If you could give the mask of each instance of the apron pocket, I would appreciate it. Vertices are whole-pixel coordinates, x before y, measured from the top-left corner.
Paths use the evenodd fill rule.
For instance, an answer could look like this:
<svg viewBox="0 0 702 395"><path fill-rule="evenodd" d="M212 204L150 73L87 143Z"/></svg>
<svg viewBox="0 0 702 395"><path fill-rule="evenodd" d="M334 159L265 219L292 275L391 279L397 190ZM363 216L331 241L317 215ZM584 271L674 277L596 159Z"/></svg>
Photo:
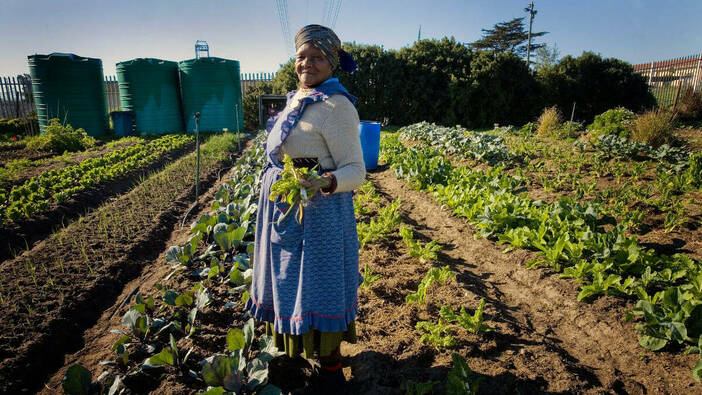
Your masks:
<svg viewBox="0 0 702 395"><path fill-rule="evenodd" d="M271 243L278 244L282 246L297 246L302 242L303 234L303 225L297 222L297 212L299 208L296 205L291 208L287 203L282 203L276 202L272 204L274 208L273 220L271 227L270 239ZM288 210L293 210L289 214ZM284 216L286 217L280 221Z"/></svg>

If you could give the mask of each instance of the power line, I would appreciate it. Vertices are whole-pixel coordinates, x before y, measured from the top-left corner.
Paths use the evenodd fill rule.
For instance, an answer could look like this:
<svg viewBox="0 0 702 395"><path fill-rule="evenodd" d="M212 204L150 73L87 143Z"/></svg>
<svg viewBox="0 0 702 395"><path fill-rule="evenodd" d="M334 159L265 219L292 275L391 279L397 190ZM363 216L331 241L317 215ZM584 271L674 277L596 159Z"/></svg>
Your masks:
<svg viewBox="0 0 702 395"><path fill-rule="evenodd" d="M335 7L335 2L334 0L330 0L330 5L327 10L327 13L325 17L325 24L326 26L330 26L332 19L333 11Z"/></svg>
<svg viewBox="0 0 702 395"><path fill-rule="evenodd" d="M326 20L326 15L328 11L329 5L330 0L325 0L324 7L322 13L322 25L327 25Z"/></svg>
<svg viewBox="0 0 702 395"><path fill-rule="evenodd" d="M293 54L292 50L294 47L294 43L289 24L288 7L288 5L287 0L283 0L284 12L284 17L286 32L286 38L287 36L289 54L292 56Z"/></svg>
<svg viewBox="0 0 702 395"><path fill-rule="evenodd" d="M331 26L332 29L335 28L335 24L336 25L343 0L338 0L336 9L332 25Z"/></svg>
<svg viewBox="0 0 702 395"><path fill-rule="evenodd" d="M290 32L288 20L287 5L287 0L276 0L276 11L280 20L282 37L284 42L285 49L289 56L289 58L293 56L292 48L293 48Z"/></svg>

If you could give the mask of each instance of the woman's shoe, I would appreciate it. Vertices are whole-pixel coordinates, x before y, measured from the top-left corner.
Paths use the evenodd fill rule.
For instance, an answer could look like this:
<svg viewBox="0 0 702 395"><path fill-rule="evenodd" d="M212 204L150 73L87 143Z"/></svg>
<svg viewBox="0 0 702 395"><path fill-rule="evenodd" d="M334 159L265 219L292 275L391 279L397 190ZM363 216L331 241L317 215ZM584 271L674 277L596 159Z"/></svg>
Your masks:
<svg viewBox="0 0 702 395"><path fill-rule="evenodd" d="M311 395L339 395L346 394L346 380L344 375L342 369L339 369L334 372L329 372L317 367L313 376L311 385L305 389L304 394Z"/></svg>

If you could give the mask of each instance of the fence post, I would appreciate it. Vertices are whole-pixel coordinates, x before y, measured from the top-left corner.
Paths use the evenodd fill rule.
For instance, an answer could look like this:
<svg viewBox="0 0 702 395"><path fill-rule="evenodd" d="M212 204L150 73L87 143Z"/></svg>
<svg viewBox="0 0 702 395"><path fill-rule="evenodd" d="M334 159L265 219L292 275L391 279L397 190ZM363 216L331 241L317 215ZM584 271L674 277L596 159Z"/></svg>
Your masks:
<svg viewBox="0 0 702 395"><path fill-rule="evenodd" d="M9 87L6 87L6 84L5 77L1 77L0 80L0 108L2 111L2 116L8 119L11 115L7 112L6 107L6 103L8 102L7 97L6 90L9 90Z"/></svg>
<svg viewBox="0 0 702 395"><path fill-rule="evenodd" d="M702 52L701 52L698 58L697 66L695 71L695 75L693 87L693 91L697 90L698 81L699 82L702 63Z"/></svg>

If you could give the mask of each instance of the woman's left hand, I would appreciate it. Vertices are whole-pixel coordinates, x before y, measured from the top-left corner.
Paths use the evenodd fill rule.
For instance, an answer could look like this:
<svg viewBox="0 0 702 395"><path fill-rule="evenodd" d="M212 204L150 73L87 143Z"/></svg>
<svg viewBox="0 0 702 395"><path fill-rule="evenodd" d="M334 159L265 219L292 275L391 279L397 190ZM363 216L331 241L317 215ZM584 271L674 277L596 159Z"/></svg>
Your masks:
<svg viewBox="0 0 702 395"><path fill-rule="evenodd" d="M300 180L300 185L308 189L312 189L310 196L314 195L318 190L326 188L330 186L332 181L327 177L323 176L320 178L310 179L312 180L304 179Z"/></svg>

